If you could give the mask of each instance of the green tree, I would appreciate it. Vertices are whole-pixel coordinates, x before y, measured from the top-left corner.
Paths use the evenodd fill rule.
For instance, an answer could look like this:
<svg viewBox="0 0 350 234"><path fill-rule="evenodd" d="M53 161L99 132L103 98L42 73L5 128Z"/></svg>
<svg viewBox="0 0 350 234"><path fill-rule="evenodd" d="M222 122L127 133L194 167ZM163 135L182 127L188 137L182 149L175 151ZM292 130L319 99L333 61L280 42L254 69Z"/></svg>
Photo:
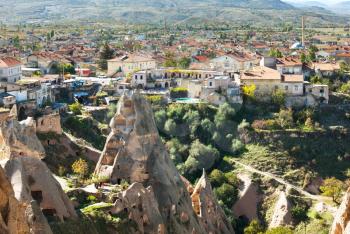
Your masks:
<svg viewBox="0 0 350 234"><path fill-rule="evenodd" d="M107 42L105 42L101 50L99 59L98 63L101 70L107 70L108 67L107 60L112 59L114 56L114 50L109 46Z"/></svg>
<svg viewBox="0 0 350 234"><path fill-rule="evenodd" d="M284 91L281 89L277 89L273 91L271 97L272 103L279 106L283 106L285 103L286 95L285 91Z"/></svg>
<svg viewBox="0 0 350 234"><path fill-rule="evenodd" d="M186 57L182 57L178 62L178 66L181 68L185 69L189 67L191 63L191 59Z"/></svg>
<svg viewBox="0 0 350 234"><path fill-rule="evenodd" d="M292 109L281 109L278 115L277 122L282 128L289 128L293 126L294 125L293 118L293 113Z"/></svg>
<svg viewBox="0 0 350 234"><path fill-rule="evenodd" d="M258 220L255 219L250 222L249 226L244 229L244 234L262 234L264 233L264 229L261 224L260 224Z"/></svg>
<svg viewBox="0 0 350 234"><path fill-rule="evenodd" d="M275 48L271 48L268 55L271 57L278 58L282 58L283 56L283 55L280 50L279 50Z"/></svg>
<svg viewBox="0 0 350 234"><path fill-rule="evenodd" d="M286 227L275 227L277 228L272 228L268 230L267 230L265 234L293 234L293 232L290 228Z"/></svg>
<svg viewBox="0 0 350 234"><path fill-rule="evenodd" d="M224 173L221 171L217 169L214 169L209 175L209 179L211 183L212 186L214 187L218 187L222 185L223 183L227 182L227 180Z"/></svg>
<svg viewBox="0 0 350 234"><path fill-rule="evenodd" d="M70 111L72 111L75 115L79 115L82 114L82 109L83 109L82 105L78 102L76 102L70 105L69 106Z"/></svg>
<svg viewBox="0 0 350 234"><path fill-rule="evenodd" d="M237 195L238 193L237 188L227 183L225 183L220 186L220 187L214 189L214 192L218 200L222 201L227 207L232 207L237 199Z"/></svg>
<svg viewBox="0 0 350 234"><path fill-rule="evenodd" d="M165 122L164 129L168 134L172 136L176 136L177 134L177 126L174 120L173 119L169 119Z"/></svg>
<svg viewBox="0 0 350 234"><path fill-rule="evenodd" d="M165 52L165 61L163 65L165 66L163 67L177 67L177 61L176 61L174 53L170 52Z"/></svg>
<svg viewBox="0 0 350 234"><path fill-rule="evenodd" d="M344 183L334 177L329 178L325 179L322 186L320 186L320 190L321 190L323 195L326 196L332 197L332 199L335 203L339 204L341 199L344 187Z"/></svg>
<svg viewBox="0 0 350 234"><path fill-rule="evenodd" d="M185 162L185 167L188 174L194 174L200 172L203 168L207 170L210 169L219 158L219 154L218 150L209 145L210 146L207 146L203 144L197 139L191 145L189 152L189 156Z"/></svg>
<svg viewBox="0 0 350 234"><path fill-rule="evenodd" d="M307 63L308 62L307 59L307 55L306 57L305 53L301 53L300 58L301 62L303 63Z"/></svg>

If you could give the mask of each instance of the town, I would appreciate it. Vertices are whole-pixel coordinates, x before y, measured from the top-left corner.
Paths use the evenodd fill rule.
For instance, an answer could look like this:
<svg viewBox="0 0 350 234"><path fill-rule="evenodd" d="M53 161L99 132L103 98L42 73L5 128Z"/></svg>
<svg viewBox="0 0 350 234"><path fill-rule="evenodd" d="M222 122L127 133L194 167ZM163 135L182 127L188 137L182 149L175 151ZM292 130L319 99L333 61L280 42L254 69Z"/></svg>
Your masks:
<svg viewBox="0 0 350 234"><path fill-rule="evenodd" d="M167 31L162 35L128 32L118 36L110 35L106 41L97 40L98 32L86 30L82 33L66 33L52 30L45 35L24 29L7 32L7 38L1 38L1 76L0 103L6 109L17 103L21 116L33 116L35 110L49 106L60 109L65 104L77 101L90 107L96 104L96 99L103 105L107 105L128 90L136 89L149 96L159 96L167 102L197 103L204 102L219 105L226 102L235 103L242 103L246 88L251 88L257 99L269 101L276 95L284 95L286 107L302 107L328 104L330 92L349 92L349 86L346 82L350 55L350 43L345 30L343 38L328 35L305 33L304 22L299 35L294 32L289 33L293 38L288 38L283 34L276 33L275 39L264 41L264 33L249 32L249 40L242 40L229 34L201 31L194 33L187 31ZM66 103L62 101L67 98Z"/></svg>
<svg viewBox="0 0 350 234"><path fill-rule="evenodd" d="M34 8L39 15L26 23L10 24L0 22L0 233L11 234L121 233L150 234L182 233L267 234L347 234L350 227L350 144L350 36L349 25L339 23L327 26L318 26L313 15L297 15L295 24L289 21L263 26L212 23L208 20L192 24L163 20L155 25L146 22L128 23L90 19L82 23L49 22L47 16L51 6L47 8ZM74 2L71 11L83 9L80 2ZM288 5L282 5L292 12L296 10Z"/></svg>

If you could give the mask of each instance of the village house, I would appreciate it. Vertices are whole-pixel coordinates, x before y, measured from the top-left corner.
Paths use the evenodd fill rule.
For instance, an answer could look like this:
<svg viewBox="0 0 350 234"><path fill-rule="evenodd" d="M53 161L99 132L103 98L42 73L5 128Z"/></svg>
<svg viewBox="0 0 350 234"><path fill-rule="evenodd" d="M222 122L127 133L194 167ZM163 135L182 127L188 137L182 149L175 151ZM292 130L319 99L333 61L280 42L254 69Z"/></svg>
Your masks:
<svg viewBox="0 0 350 234"><path fill-rule="evenodd" d="M226 102L235 103L242 103L243 101L241 97L240 90L240 85L228 76L217 76L201 80L190 80L187 87L188 93L189 98L201 99L215 105L220 105Z"/></svg>
<svg viewBox="0 0 350 234"><path fill-rule="evenodd" d="M156 60L149 56L141 55L129 54L131 55L126 55L109 60L108 61L108 75L111 76L116 73L118 72L122 72L124 74L128 74L132 73L136 71L143 70L156 69Z"/></svg>
<svg viewBox="0 0 350 234"><path fill-rule="evenodd" d="M21 71L21 62L14 58L10 57L5 57L0 59L0 82L13 83L14 83L21 79L22 72Z"/></svg>
<svg viewBox="0 0 350 234"><path fill-rule="evenodd" d="M322 77L330 77L334 75L340 70L340 66L339 63L313 63L312 65L312 69L314 70L316 75L318 75Z"/></svg>
<svg viewBox="0 0 350 234"><path fill-rule="evenodd" d="M214 70L227 72L228 71L235 72L239 72L244 70L248 70L254 66L257 62L256 58L246 53L240 52L234 52L229 54L228 54L215 58L210 61L211 66Z"/></svg>
<svg viewBox="0 0 350 234"><path fill-rule="evenodd" d="M303 75L287 74L282 74L277 70L267 67L263 66L259 66L247 71L241 73L240 80L243 85L255 85L256 89L256 95L261 97L265 96L269 97L273 91L279 89L284 90L287 95L303 95L303 87L304 79Z"/></svg>

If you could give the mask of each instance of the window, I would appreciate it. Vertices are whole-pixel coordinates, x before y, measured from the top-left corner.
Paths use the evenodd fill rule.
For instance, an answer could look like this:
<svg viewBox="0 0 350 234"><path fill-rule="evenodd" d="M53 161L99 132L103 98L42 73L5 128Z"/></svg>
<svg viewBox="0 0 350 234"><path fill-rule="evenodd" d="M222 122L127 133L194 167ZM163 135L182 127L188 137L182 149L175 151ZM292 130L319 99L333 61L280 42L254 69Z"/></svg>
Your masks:
<svg viewBox="0 0 350 234"><path fill-rule="evenodd" d="M288 91L288 86L285 86L285 90Z"/></svg>
<svg viewBox="0 0 350 234"><path fill-rule="evenodd" d="M296 84L294 87L295 91L298 91L299 88Z"/></svg>
<svg viewBox="0 0 350 234"><path fill-rule="evenodd" d="M143 80L143 76L141 74L140 79L141 80Z"/></svg>
<svg viewBox="0 0 350 234"><path fill-rule="evenodd" d="M209 82L209 86L211 87L212 86L212 82Z"/></svg>

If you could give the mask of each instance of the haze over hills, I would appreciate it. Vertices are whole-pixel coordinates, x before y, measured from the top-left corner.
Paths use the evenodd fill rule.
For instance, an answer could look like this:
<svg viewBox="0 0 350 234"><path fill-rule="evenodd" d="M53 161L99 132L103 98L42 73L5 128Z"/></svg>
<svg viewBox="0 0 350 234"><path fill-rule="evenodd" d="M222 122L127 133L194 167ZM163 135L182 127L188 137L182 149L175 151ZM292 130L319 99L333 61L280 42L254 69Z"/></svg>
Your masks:
<svg viewBox="0 0 350 234"><path fill-rule="evenodd" d="M4 0L0 0L0 21L7 23L38 23L57 22L70 20L79 22L90 21L109 20L121 22L138 23L159 23L166 18L170 22L177 22L189 24L194 24L209 21L227 22L237 24L280 24L284 22L290 22L295 23L299 22L301 15L309 15L309 24L319 25L323 24L338 23L343 24L347 23L348 19L344 17L338 17L333 13L323 8L298 8L280 0L174 0L79 0L35 0L29 2L25 0L16 0L9 2ZM8 12L13 12L13 14L8 14Z"/></svg>

